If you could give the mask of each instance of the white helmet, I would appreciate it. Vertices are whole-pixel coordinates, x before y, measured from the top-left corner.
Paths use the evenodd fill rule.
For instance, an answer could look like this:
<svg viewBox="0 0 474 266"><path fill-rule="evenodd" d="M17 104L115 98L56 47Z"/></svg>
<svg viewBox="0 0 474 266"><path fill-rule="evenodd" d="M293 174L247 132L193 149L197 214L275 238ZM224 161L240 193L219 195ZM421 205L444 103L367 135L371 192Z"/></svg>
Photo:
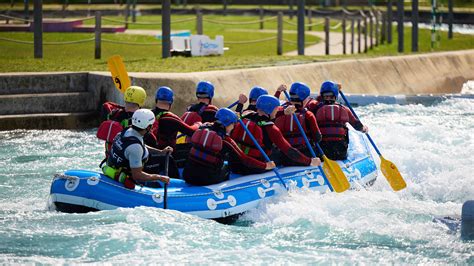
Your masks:
<svg viewBox="0 0 474 266"><path fill-rule="evenodd" d="M155 121L155 116L153 112L151 110L147 109L140 109L136 111L135 111L132 117L132 125L141 129L145 129L149 126L152 125Z"/></svg>

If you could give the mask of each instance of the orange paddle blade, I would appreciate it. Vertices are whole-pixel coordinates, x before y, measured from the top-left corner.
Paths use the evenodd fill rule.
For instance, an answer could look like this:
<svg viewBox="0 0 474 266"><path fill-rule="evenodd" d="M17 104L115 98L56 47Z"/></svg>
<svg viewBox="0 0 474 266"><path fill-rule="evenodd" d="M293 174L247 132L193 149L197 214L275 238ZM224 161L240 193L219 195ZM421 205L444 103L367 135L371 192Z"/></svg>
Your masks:
<svg viewBox="0 0 474 266"><path fill-rule="evenodd" d="M381 162L380 167L381 165L381 170L384 175L392 188L394 191L398 191L403 189L407 186L405 181L404 180L395 164L394 165L391 161L387 160L382 156L380 156Z"/></svg>
<svg viewBox="0 0 474 266"><path fill-rule="evenodd" d="M124 65L122 58L118 55L114 55L107 60L108 68L112 75L113 81L117 89L122 93L124 93L127 88L131 85L130 79Z"/></svg>
<svg viewBox="0 0 474 266"><path fill-rule="evenodd" d="M335 191L339 193L346 191L350 186L350 184L347 178L343 172L339 164L323 155L323 158L324 162L322 165L323 170L329 182L332 186L334 190Z"/></svg>

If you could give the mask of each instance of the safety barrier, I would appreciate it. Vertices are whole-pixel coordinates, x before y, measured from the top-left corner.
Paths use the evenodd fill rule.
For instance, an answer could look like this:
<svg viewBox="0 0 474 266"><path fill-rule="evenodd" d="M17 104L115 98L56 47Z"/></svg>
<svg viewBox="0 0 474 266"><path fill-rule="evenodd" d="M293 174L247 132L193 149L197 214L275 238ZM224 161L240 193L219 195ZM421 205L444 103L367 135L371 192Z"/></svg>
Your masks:
<svg viewBox="0 0 474 266"><path fill-rule="evenodd" d="M346 34L350 29L350 53L356 53L356 44L358 53L366 52L381 43L383 44L386 38L385 33L387 28L386 21L386 17L381 11L373 9L368 11L359 10L351 12L345 9L333 11L324 11L307 9L307 19L310 23L303 25L310 30L317 26L323 25L325 36L325 54L330 55L330 47L334 47L342 45L343 54L347 53L346 48L348 42L346 39ZM264 29L264 22L277 21L277 34L275 36L253 40L231 41L226 41L227 44L239 45L243 45L259 43L277 40L277 54L281 56L283 49L283 43L301 46L316 44L313 42L299 42L283 38L283 23L297 28L298 24L283 18L281 11L278 16L264 17L262 8L259 19L247 21L233 21L204 18L201 10L197 10L195 16L171 21L172 25L194 21L196 21L196 30L198 34L204 34L203 25L207 23L232 26L260 24L260 29ZM95 41L95 59L101 58L101 43L105 43L126 45L149 46L158 46L162 44L160 41L144 43L145 42L137 42L117 40L102 38L102 21L124 25L126 29L131 25L142 25L161 26L163 22L157 21L129 21L127 15L123 20L110 18L101 16L100 12L96 12L96 16L82 18L77 20L85 21L96 18L95 37L75 41L57 42L41 42L45 45L63 45L85 43ZM21 18L3 14L0 14L0 19L24 22L33 24L33 20ZM342 31L342 40L331 44L330 31ZM0 40L10 42L22 44L34 44L34 42L0 37ZM330 15L338 15L342 14L342 19L335 19L339 22L331 26L331 20ZM313 22L314 14L322 16L322 20ZM382 28L380 31L380 23Z"/></svg>

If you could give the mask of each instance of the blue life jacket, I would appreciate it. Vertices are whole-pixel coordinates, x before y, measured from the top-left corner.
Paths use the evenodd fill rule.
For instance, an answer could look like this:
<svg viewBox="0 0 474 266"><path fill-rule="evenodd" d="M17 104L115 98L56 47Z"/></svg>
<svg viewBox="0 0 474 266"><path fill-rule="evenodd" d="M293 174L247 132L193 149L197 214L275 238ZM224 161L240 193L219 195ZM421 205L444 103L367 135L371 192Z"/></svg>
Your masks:
<svg viewBox="0 0 474 266"><path fill-rule="evenodd" d="M144 145L138 138L134 136L130 136L126 137L124 135L127 129L118 134L115 138L113 142L112 147L109 152L108 160L107 161L107 165L116 169L121 169L121 172L125 172L129 174L131 170L130 168L130 164L129 160L125 156L125 152L126 148L133 144L139 144L143 150L143 154L142 161L144 164L147 160L149 154Z"/></svg>

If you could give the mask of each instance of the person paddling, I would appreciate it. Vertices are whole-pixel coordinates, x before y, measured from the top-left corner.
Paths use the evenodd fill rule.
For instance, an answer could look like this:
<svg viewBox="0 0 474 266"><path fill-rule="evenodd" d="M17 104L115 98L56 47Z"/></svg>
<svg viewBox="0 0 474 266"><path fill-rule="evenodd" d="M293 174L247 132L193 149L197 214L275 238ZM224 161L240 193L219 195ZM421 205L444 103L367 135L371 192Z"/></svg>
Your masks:
<svg viewBox="0 0 474 266"><path fill-rule="evenodd" d="M134 113L136 111L143 107L147 96L145 91L142 87L136 86L129 86L124 93L125 106L121 106L112 102L107 102L103 104L102 109L103 116L106 121L102 122L98 129L97 136L98 138L106 141L105 152L107 157L112 144L114 137L124 129L131 126L131 120ZM156 147L157 145L155 136L151 133L147 133L144 137L145 144L151 147Z"/></svg>
<svg viewBox="0 0 474 266"><path fill-rule="evenodd" d="M182 121L184 121L187 125L191 126L198 122L202 122L202 123L215 121L215 115L218 109L216 106L212 105L212 99L214 96L214 86L211 82L207 81L199 81L196 87L196 95L198 103L188 106L186 111L181 117ZM190 140L187 136L185 143L181 143L176 146L176 151L174 155L179 167L183 167L186 159L191 148Z"/></svg>
<svg viewBox="0 0 474 266"><path fill-rule="evenodd" d="M241 161L246 167L255 168L263 171L272 170L275 166L274 162L270 162L266 163L246 155L229 136L230 132L234 129L234 126L238 121L237 115L231 110L227 108L220 108L214 117L218 120L211 124L209 123L203 126L194 133L191 139L192 148L189 155L186 165L183 171L183 179L188 183L194 185L207 185L219 183L228 179L230 172L228 168L224 163L224 160L230 158Z"/></svg>
<svg viewBox="0 0 474 266"><path fill-rule="evenodd" d="M157 138L158 148L164 148L168 146L175 148L176 144L176 139L178 131L185 135L190 137L199 127L203 123L197 122L191 126L187 124L179 117L170 111L174 100L174 93L172 89L168 87L162 86L157 89L155 100L155 108L152 110L156 117L156 120L152 131Z"/></svg>
<svg viewBox="0 0 474 266"><path fill-rule="evenodd" d="M207 81L200 81L196 87L196 95L198 103L188 106L187 110L181 117L182 120L189 125L192 125L196 122L202 122L202 123L215 121L215 115L218 109L216 106L212 105L212 100L214 96L214 86L211 82Z"/></svg>
<svg viewBox="0 0 474 266"><path fill-rule="evenodd" d="M296 115L306 135L311 143L312 147L321 140L321 134L317 124L316 119L313 113L309 111L304 107L312 100L310 97L310 89L308 85L300 82L294 82L290 88L290 100L286 105L286 109L294 108L293 112L296 111ZM288 142L295 148L307 156L311 156L311 153L305 142L304 137L297 126L292 114L284 114L284 112L278 112L277 117L275 120L275 124L280 130ZM281 161L283 165L295 165L293 161L283 154L281 154Z"/></svg>
<svg viewBox="0 0 474 266"><path fill-rule="evenodd" d="M144 143L143 136L150 131L155 120L155 116L152 111L145 109L140 109L135 111L132 117L132 124L130 128L125 129L118 135L114 139L106 164L102 168L103 173L107 176L123 184L126 188L133 189L138 182L161 181L165 183L169 183L169 177L157 174L149 174L142 169L149 156L149 150ZM156 150L155 152L165 153L170 152L169 148L164 150Z"/></svg>
<svg viewBox="0 0 474 266"><path fill-rule="evenodd" d="M155 116L155 123L153 124L152 133L157 137L157 145L159 149L163 149L169 146L174 149L176 146L176 139L178 132L180 132L189 137L198 129L202 122L198 122L191 126L187 125L182 119L170 111L170 110L174 101L174 93L172 89L168 87L162 86L157 89L155 97L155 108L152 110ZM173 178L179 178L178 168L173 156L170 156L169 161L169 176ZM166 156L160 156L157 161L157 164L164 165L165 163ZM162 166L159 170L165 170Z"/></svg>
<svg viewBox="0 0 474 266"><path fill-rule="evenodd" d="M353 115L349 109L336 101L339 94L340 85L339 85L332 81L324 81L321 86L320 91L321 101L313 111L316 117L322 136L322 140L320 143L321 148L329 159L336 160L343 160L347 159L347 152L349 141L348 129L346 124L348 123L356 130L366 133L368 132L368 128L364 125Z"/></svg>
<svg viewBox="0 0 474 266"><path fill-rule="evenodd" d="M320 158L309 158L296 149L292 147L284 137L281 132L272 121L279 110L280 102L276 97L269 95L262 95L257 100L256 106L257 111L248 113L241 119L268 156L271 156L273 145L278 149L296 164L307 166L316 166L320 165ZM239 123L232 132L231 136L245 153L256 159L263 160L263 156L248 135L242 126ZM245 166L241 161L235 160L230 160L229 163L232 171L241 174L252 174L261 172L261 170Z"/></svg>

